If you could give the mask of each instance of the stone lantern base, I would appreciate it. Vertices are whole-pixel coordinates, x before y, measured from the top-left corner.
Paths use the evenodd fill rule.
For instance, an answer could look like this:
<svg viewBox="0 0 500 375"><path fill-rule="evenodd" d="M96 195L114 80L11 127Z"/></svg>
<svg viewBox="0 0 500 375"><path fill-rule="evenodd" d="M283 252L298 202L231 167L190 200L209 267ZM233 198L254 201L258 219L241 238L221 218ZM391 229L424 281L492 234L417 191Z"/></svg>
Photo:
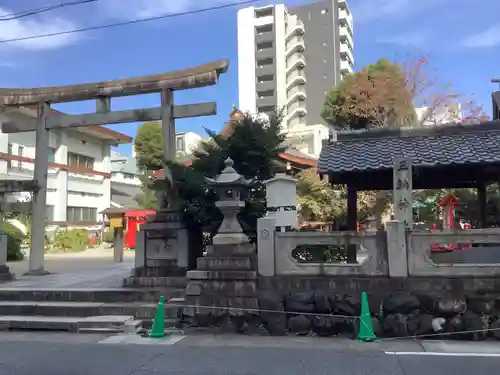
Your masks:
<svg viewBox="0 0 500 375"><path fill-rule="evenodd" d="M207 257L200 257L197 261L197 270L187 272L187 283L185 304L191 306L186 308L184 314L190 317L205 319L210 316L215 320L232 314L257 315L258 305L257 292L257 264L256 253L253 245L247 242L238 244L216 244L207 247ZM255 312L242 311L237 309L248 309L255 310Z"/></svg>

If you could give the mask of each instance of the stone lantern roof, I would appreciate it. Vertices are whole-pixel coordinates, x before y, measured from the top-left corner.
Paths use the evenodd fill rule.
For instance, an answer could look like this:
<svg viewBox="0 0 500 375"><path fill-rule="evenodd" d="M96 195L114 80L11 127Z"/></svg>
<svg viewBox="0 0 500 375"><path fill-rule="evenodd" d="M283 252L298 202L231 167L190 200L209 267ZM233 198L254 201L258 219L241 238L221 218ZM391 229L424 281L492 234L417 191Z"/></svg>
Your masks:
<svg viewBox="0 0 500 375"><path fill-rule="evenodd" d="M249 184L252 180L246 180L243 176L236 172L237 171L233 168L234 162L230 157L225 160L225 167L219 175L212 179L212 178L205 177L206 181L210 184L215 186L234 185L239 185L244 186Z"/></svg>

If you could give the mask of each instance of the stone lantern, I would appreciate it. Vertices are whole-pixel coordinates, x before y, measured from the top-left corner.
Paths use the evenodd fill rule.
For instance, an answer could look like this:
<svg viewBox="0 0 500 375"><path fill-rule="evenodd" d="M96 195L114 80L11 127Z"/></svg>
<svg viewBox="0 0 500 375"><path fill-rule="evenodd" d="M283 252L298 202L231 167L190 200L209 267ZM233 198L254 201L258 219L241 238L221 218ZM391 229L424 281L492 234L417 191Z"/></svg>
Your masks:
<svg viewBox="0 0 500 375"><path fill-rule="evenodd" d="M241 192L250 184L251 180L247 180L233 168L233 161L230 157L225 160L225 167L222 172L213 179L206 178L207 183L216 190L219 194L220 199L215 204L219 209L223 215L223 221L216 236L213 237L213 245L224 244L237 244L248 243L249 239L244 233L238 220L237 215L244 206L245 202L241 200Z"/></svg>

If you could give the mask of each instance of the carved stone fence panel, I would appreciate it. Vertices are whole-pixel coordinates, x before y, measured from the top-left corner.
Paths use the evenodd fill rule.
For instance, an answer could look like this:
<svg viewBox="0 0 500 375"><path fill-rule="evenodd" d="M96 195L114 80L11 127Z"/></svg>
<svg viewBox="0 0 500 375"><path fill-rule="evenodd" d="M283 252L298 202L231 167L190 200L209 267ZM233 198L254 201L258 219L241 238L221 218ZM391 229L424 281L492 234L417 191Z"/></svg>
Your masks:
<svg viewBox="0 0 500 375"><path fill-rule="evenodd" d="M274 250L275 272L276 276L290 275L313 276L344 276L348 275L359 276L388 276L388 268L386 258L386 238L385 233L327 232L275 232L274 237ZM345 264L345 257L346 245L358 245L358 264ZM322 251L317 255L313 254L315 247Z"/></svg>
<svg viewBox="0 0 500 375"><path fill-rule="evenodd" d="M411 232L408 236L408 270L410 276L440 276L451 277L474 276L500 276L500 228L449 232Z"/></svg>

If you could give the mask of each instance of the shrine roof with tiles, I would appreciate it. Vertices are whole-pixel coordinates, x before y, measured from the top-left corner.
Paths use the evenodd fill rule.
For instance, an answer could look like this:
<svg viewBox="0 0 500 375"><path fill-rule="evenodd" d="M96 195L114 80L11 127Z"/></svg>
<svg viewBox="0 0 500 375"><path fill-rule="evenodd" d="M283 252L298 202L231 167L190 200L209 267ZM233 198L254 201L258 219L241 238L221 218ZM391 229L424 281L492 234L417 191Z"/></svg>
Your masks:
<svg viewBox="0 0 500 375"><path fill-rule="evenodd" d="M411 158L413 168L420 171L417 178L423 179L422 175L436 181L426 181L425 185L445 188L443 179L461 181L466 185L479 180L496 182L500 181L500 121L490 121L473 125L450 125L413 129L380 129L364 131L338 132L334 141L325 142L318 163L318 173L329 176L332 183L343 184L349 182L354 184L354 179L374 179L386 178L389 182L371 181L357 181L366 188L392 184L392 172L394 160L399 157Z"/></svg>

